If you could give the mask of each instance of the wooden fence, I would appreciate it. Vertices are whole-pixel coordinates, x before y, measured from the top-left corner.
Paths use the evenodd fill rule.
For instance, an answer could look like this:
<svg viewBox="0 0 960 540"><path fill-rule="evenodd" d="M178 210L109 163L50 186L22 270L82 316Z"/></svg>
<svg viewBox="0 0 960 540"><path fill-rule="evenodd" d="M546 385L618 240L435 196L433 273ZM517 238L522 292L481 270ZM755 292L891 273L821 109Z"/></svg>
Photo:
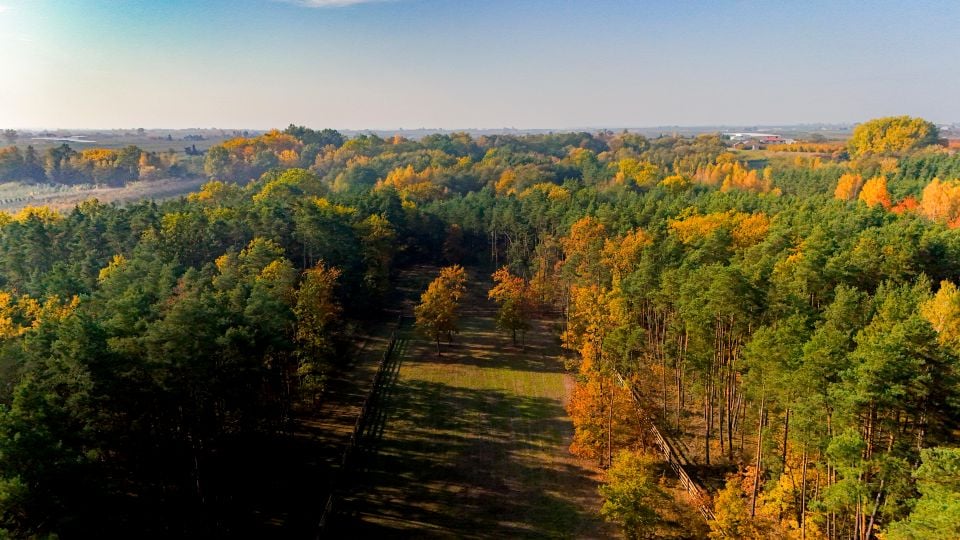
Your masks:
<svg viewBox="0 0 960 540"><path fill-rule="evenodd" d="M343 483L356 465L358 453L362 448L364 433L370 420L376 413L376 400L384 384L390 361L395 351L397 342L397 335L404 319L401 314L397 320L396 329L392 332L387 346L380 360L370 389L365 398L360 411L357 417L349 440L341 456L338 469L334 470L330 480L329 495L319 520L317 538L323 538L326 534L335 510L338 491L344 487Z"/></svg>
<svg viewBox="0 0 960 540"><path fill-rule="evenodd" d="M649 415L641 397L634 385L630 383L617 370L615 374L621 385L629 390L633 399L643 426L652 436L656 445L664 459L679 478L681 484L705 520L709 523L715 522L716 519L711 506L711 500L705 489L686 471L689 464L684 456L676 450L670 440L663 436L653 420Z"/></svg>

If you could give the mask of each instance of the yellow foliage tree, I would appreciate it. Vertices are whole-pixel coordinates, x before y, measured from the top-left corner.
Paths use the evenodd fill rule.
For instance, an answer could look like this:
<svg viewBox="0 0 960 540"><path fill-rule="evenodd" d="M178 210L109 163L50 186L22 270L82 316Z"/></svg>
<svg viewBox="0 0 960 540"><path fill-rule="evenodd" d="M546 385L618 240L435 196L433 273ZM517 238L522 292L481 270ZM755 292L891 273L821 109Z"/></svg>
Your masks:
<svg viewBox="0 0 960 540"><path fill-rule="evenodd" d="M617 171L614 177L614 182L621 185L631 185L639 187L650 187L656 184L660 178L660 168L648 161L642 161L631 158L626 158L620 160L617 164Z"/></svg>
<svg viewBox="0 0 960 540"><path fill-rule="evenodd" d="M511 333L513 342L516 346L518 331L522 336L530 326L529 321L532 310L527 283L523 278L510 273L508 268L504 266L492 274L495 285L488 291L488 297L500 305L497 318L497 327Z"/></svg>
<svg viewBox="0 0 960 540"><path fill-rule="evenodd" d="M108 279L110 275L118 269L122 268L127 264L127 259L122 254L114 255L114 256L108 265L100 270L98 276L98 282L102 283Z"/></svg>
<svg viewBox="0 0 960 540"><path fill-rule="evenodd" d="M749 214L731 210L727 212L720 212L703 215L692 214L680 219L670 220L669 227L684 244L690 244L708 236L721 229L729 231L735 247L744 248L754 245L764 239L769 229L769 219L764 213Z"/></svg>
<svg viewBox="0 0 960 540"><path fill-rule="evenodd" d="M848 148L851 155L855 157L867 154L896 154L937 143L939 132L934 124L921 118L914 118L907 116L899 116L874 119L857 126L848 142Z"/></svg>
<svg viewBox="0 0 960 540"><path fill-rule="evenodd" d="M433 182L434 170L429 167L420 172L416 171L411 164L405 167L399 167L393 170L382 180L378 183L375 189L382 189L386 187L393 187L403 199L418 202L430 201L439 197L442 193L441 187Z"/></svg>
<svg viewBox="0 0 960 540"><path fill-rule="evenodd" d="M568 310L568 324L562 336L563 347L578 352L580 357L579 377L568 408L575 427L575 434L571 452L582 457L597 458L601 465L610 463L615 446L627 444L637 433L630 395L628 390L618 385L612 367L612 353L606 346L607 337L616 329L626 324L626 312L623 297L616 291L608 291L594 284L587 286L572 285L570 292L570 304Z"/></svg>
<svg viewBox="0 0 960 540"><path fill-rule="evenodd" d="M538 183L524 190L519 196L521 198L526 198L538 194L544 194L549 201L559 201L568 200L570 197L570 193L567 189L552 183Z"/></svg>
<svg viewBox="0 0 960 540"><path fill-rule="evenodd" d="M688 188L691 184L690 179L678 174L676 175L672 175L665 178L661 181L661 185L673 191L682 191Z"/></svg>
<svg viewBox="0 0 960 540"><path fill-rule="evenodd" d="M745 471L727 476L725 487L718 492L714 498L714 509L715 521L710 523L711 532L709 537L714 539L729 538L760 540L772 538L785 539L794 537L788 530L780 525L780 516L775 509L777 503L774 496L768 500L769 508L754 509L751 493L756 471L753 467L748 467ZM796 484L784 486L784 489L794 489ZM784 493L778 493L776 497L782 497Z"/></svg>
<svg viewBox="0 0 960 540"><path fill-rule="evenodd" d="M507 195L516 193L517 181L517 175L515 171L511 169L507 169L501 174L494 187L496 193L502 195Z"/></svg>
<svg viewBox="0 0 960 540"><path fill-rule="evenodd" d="M887 179L881 175L867 180L859 194L859 199L871 207L879 205L885 209L889 209L892 203L887 188Z"/></svg>
<svg viewBox="0 0 960 540"><path fill-rule="evenodd" d="M920 306L921 315L925 318L938 333L938 339L941 344L953 346L956 350L960 350L960 291L955 284L950 281L945 280L940 282L940 287L935 295Z"/></svg>
<svg viewBox="0 0 960 540"><path fill-rule="evenodd" d="M834 193L834 197L839 200L850 201L855 201L863 185L863 180L861 174L849 173L845 173L839 178L837 186Z"/></svg>
<svg viewBox="0 0 960 540"><path fill-rule="evenodd" d="M656 457L633 450L624 450L619 452L607 472L605 482L599 489L604 501L600 513L606 520L620 524L627 539L652 538L657 532L656 527L662 520L657 511L663 506L668 497L658 486L656 469L658 462Z"/></svg>
<svg viewBox="0 0 960 540"><path fill-rule="evenodd" d="M604 269L602 262L602 254L606 240L606 227L597 219L589 216L580 219L571 226L570 234L561 240L566 259L566 266L572 270L578 280L590 283L598 283L602 280Z"/></svg>
<svg viewBox="0 0 960 540"><path fill-rule="evenodd" d="M920 212L929 219L954 224L960 217L960 182L956 181L948 182L943 182L938 178L934 178L923 190L921 200L919 204Z"/></svg>
<svg viewBox="0 0 960 540"><path fill-rule="evenodd" d="M224 182L213 180L204 184L199 191L189 194L187 199L193 202L200 202L213 205L222 204L232 198L239 197L242 193L241 188L234 184L228 184Z"/></svg>
<svg viewBox="0 0 960 540"><path fill-rule="evenodd" d="M442 268L438 277L429 284L428 288L421 296L421 302L415 309L416 324L421 331L436 341L438 357L441 353L440 346L440 338L445 333L449 340L457 330L459 305L466 288L466 274L464 269L458 265Z"/></svg>
<svg viewBox="0 0 960 540"><path fill-rule="evenodd" d="M59 221L63 219L63 215L47 206L27 206L12 216L13 221L24 223L31 220L35 220L47 223L51 223Z"/></svg>
<svg viewBox="0 0 960 540"><path fill-rule="evenodd" d="M765 238L769 230L770 220L764 213L749 214L751 215L741 214L733 219L734 224L731 233L731 237L735 246L739 248L745 248L757 244Z"/></svg>
<svg viewBox="0 0 960 540"><path fill-rule="evenodd" d="M606 239L602 253L604 265L610 269L615 285L635 266L643 249L653 243L652 237L640 228L629 232L624 237Z"/></svg>

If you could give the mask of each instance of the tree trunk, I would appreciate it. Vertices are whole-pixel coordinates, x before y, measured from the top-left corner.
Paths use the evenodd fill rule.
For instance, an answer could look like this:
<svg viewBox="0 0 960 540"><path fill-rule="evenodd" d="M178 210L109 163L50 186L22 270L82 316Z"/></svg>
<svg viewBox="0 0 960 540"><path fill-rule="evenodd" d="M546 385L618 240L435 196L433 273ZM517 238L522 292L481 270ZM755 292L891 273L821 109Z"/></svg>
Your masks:
<svg viewBox="0 0 960 540"><path fill-rule="evenodd" d="M614 398L615 392L611 385L608 413L607 442L607 461L608 465L612 465L612 426L614 402Z"/></svg>
<svg viewBox="0 0 960 540"><path fill-rule="evenodd" d="M764 412L765 402L765 391L762 395L759 414L757 442L755 468L754 472L755 476L752 488L751 507L751 518L755 517L756 503L757 495L759 484L762 453L762 432Z"/></svg>
<svg viewBox="0 0 960 540"><path fill-rule="evenodd" d="M807 449L804 443L802 454L802 459L801 492L800 526L801 528L801 540L805 540L805 514L806 510L807 470Z"/></svg>
<svg viewBox="0 0 960 540"><path fill-rule="evenodd" d="M883 494L884 480L885 479L881 478L879 489L877 494L874 507L870 517L869 522L864 532L864 536L865 540L869 540L872 535L872 531L874 524L876 515L879 507L882 494Z"/></svg>
<svg viewBox="0 0 960 540"><path fill-rule="evenodd" d="M661 350L660 355L661 378L662 408L664 422L668 418L667 395L666 359Z"/></svg>
<svg viewBox="0 0 960 540"><path fill-rule="evenodd" d="M705 454L705 463L708 467L710 464L710 434L709 419L711 415L710 410L710 401L709 392L706 391L704 401L704 425L705 423L704 432Z"/></svg>
<svg viewBox="0 0 960 540"><path fill-rule="evenodd" d="M785 412L784 433L784 437L782 454L781 459L782 467L785 472L786 469L786 465L788 446L789 421L790 417L790 408L788 407Z"/></svg>

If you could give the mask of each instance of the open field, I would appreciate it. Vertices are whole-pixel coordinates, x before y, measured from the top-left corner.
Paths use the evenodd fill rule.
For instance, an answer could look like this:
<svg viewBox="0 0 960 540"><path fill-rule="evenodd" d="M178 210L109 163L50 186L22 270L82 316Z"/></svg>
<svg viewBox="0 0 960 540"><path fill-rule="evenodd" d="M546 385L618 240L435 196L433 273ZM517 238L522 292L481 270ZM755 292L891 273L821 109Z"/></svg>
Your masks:
<svg viewBox="0 0 960 540"><path fill-rule="evenodd" d="M564 372L550 321L537 321L528 336L526 349L512 346L508 337L494 330L493 309L477 286L465 304L470 307L462 320L460 333L438 358L434 345L411 330L409 320L403 335L397 380L385 399L383 430L376 449L349 500L350 516L342 517L341 529L382 537L530 538L556 537L605 538L616 536L616 529L599 520L598 471L568 454L573 428L563 406L572 380Z"/></svg>
<svg viewBox="0 0 960 540"><path fill-rule="evenodd" d="M30 145L39 153L66 143L77 151L92 148L101 148L118 149L131 145L135 145L146 151L155 152L166 152L172 149L176 152L182 154L185 147L196 146L197 150L205 150L230 138L242 135L242 131L233 129L190 129L176 130L154 129L139 133L135 130L21 130L19 137L12 143L24 150ZM12 141L4 140L0 146L7 146Z"/></svg>
<svg viewBox="0 0 960 540"><path fill-rule="evenodd" d="M117 203L121 204L146 200L159 200L175 198L197 190L208 179L200 177L193 178L181 178L134 182L122 187L112 187L85 185L81 186L35 185L27 185L16 183L0 184L0 210L9 211L16 211L27 206L47 206L60 210L68 210L85 200L96 199L103 203Z"/></svg>

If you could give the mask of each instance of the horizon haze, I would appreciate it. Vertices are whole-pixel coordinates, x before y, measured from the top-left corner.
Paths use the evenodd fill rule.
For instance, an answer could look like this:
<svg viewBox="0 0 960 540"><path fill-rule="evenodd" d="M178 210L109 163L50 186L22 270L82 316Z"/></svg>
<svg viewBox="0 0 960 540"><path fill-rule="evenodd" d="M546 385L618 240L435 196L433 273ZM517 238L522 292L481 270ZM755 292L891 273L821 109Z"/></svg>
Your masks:
<svg viewBox="0 0 960 540"><path fill-rule="evenodd" d="M530 1L447 2L439 0L251 0L198 2L193 0L104 2L73 0L0 0L0 118L5 127L60 129L106 129L123 127L180 128L223 126L264 129L296 123L350 130L409 129L567 129L613 126L694 126L853 123L880 116L910 114L946 124L960 120L960 104L953 97L960 86L960 73L949 69L960 41L951 24L960 18L960 4L935 1L912 3L876 2L868 12L857 2L809 2L793 5L724 1L706 5L695 3Z"/></svg>

